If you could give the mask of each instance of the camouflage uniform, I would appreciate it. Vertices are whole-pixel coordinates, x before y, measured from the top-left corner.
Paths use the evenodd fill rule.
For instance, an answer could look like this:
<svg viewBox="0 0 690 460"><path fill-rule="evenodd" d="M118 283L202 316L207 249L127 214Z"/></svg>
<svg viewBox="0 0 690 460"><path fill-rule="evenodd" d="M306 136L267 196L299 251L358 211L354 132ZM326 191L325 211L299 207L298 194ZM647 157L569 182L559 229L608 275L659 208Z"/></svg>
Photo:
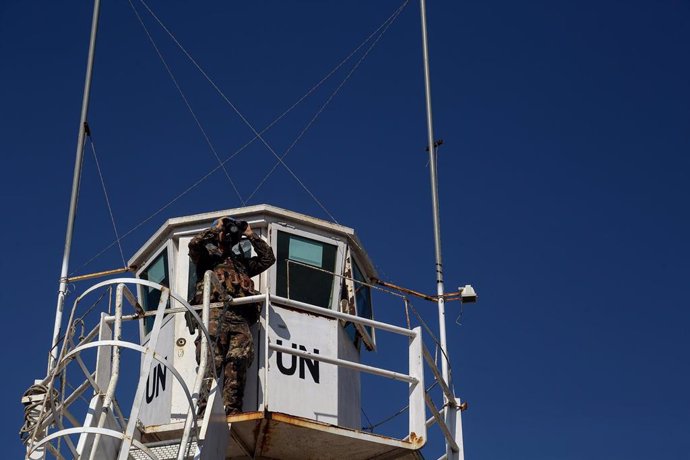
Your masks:
<svg viewBox="0 0 690 460"><path fill-rule="evenodd" d="M241 412L247 370L254 358L254 347L250 326L258 321L261 305L257 304L234 306L230 303L223 308L215 308L210 310L209 332L214 350L216 372L224 375L223 397L226 414ZM203 277L206 270L213 270L229 295L234 298L258 294L251 279L268 268L276 261L271 247L254 233L247 237L258 256L247 258L234 254L229 246L220 242L220 229L211 228L194 237L189 244L189 256L196 265L197 282L192 304L201 304L203 300ZM204 385L199 401L200 413L205 409L209 385ZM200 346L201 338L200 333L195 341L197 362L200 362ZM215 289L211 297L211 302L225 301ZM210 378L212 374L209 365L205 377Z"/></svg>

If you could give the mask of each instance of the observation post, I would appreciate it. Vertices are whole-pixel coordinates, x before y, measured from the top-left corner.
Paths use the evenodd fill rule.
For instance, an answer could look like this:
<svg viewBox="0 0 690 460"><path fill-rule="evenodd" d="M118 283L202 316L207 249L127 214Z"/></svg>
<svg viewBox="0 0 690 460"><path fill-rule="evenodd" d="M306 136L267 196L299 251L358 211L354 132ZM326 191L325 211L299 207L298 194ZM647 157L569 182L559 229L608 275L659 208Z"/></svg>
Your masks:
<svg viewBox="0 0 690 460"><path fill-rule="evenodd" d="M260 321L252 327L256 357L248 371L242 414L226 417L231 433L225 455L230 457L255 456L277 458L370 458L396 450L403 456L419 446L423 433L415 433L415 442L388 439L361 431L360 353L375 349L376 327L346 320L340 313L373 321L370 287L360 284L377 277L374 267L352 229L268 205L261 205L172 219L166 222L130 260L130 265L139 267L135 276L169 287L184 298L191 299L196 281L195 268L188 256L188 244L194 236L211 225L211 221L226 215L248 222L256 234L269 243L276 257L276 263L252 280L262 295L253 301L263 303ZM148 442L176 437L187 414L188 402L180 386L172 384L172 374L161 377L161 367L154 367L149 374L150 385L142 409L143 436ZM195 334L190 334L183 312L165 316L158 341L158 353L172 358L172 365L191 381L196 374ZM138 295L144 311L157 308L161 291L140 286ZM141 322L141 342L146 346L153 318ZM240 244L243 251L252 250L248 241ZM221 308L222 304L212 304L210 308Z"/></svg>
<svg viewBox="0 0 690 460"><path fill-rule="evenodd" d="M441 375L423 345L421 329L384 323L375 319L370 285L378 274L353 229L268 205L259 205L168 219L129 260L135 277L104 280L89 288L75 300L55 367L41 383L46 393L33 395L33 416L27 458L59 457L136 459L237 458L323 459L422 458L419 452L427 440L427 427L438 422L447 438L462 441L458 410L457 424L447 427L424 387L425 359L438 380ZM188 255L188 244L193 237L224 215L249 222L254 232L272 247L277 263L253 279L258 295L233 299L229 306L255 302L261 305L260 320L252 328L255 356L247 375L242 414L225 416L222 399L222 375L203 383L207 360L197 363L195 342L198 332L191 332L190 321L202 332L202 347L208 346L208 317L210 309L223 307L223 302L210 303L211 286L219 283L211 271L204 274L204 305L189 305L197 281L195 268ZM408 431L398 438L375 434L362 430L361 375L364 371L408 387L408 398L394 403L407 407ZM408 369L391 370L361 364L361 354L377 350L376 337L381 334L398 334L407 338L408 349L389 350L398 356L408 354ZM101 312L92 330L77 313L87 308L85 299L101 290L106 289L116 308ZM211 384L206 414L198 417L198 396L203 384ZM243 239L233 250L251 257L252 245ZM89 401L88 407L78 407L79 399ZM433 415L427 421L425 405L429 406ZM444 382L439 387L450 394Z"/></svg>

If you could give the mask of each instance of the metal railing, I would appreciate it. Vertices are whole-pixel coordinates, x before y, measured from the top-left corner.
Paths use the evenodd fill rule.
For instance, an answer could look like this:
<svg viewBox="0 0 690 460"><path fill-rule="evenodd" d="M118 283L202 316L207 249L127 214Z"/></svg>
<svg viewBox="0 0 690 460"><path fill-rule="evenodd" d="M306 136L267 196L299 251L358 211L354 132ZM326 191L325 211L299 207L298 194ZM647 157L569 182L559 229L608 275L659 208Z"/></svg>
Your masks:
<svg viewBox="0 0 690 460"><path fill-rule="evenodd" d="M408 337L409 345L408 373L406 374L335 357L312 353L272 343L268 334L265 334L265 349L297 356L383 377L390 379L408 383L409 387L409 402L408 435L406 439L417 448L421 448L426 441L426 420L424 408L425 402L423 359L423 349L421 327L409 329L370 319L349 314L270 294L262 296L266 305L271 307L275 305L288 307L300 311L345 321ZM266 324L269 324L271 308L266 308ZM264 384L269 380L265 377ZM265 387L264 394L268 394ZM250 302L249 298L245 301Z"/></svg>
<svg viewBox="0 0 690 460"><path fill-rule="evenodd" d="M46 450L59 459L64 458L61 445L63 441L71 458L98 458L103 437L117 440L118 459L127 460L132 446L154 459L158 458L147 447L135 438L142 402L146 394L146 383L152 364L156 361L169 370L184 391L189 406L178 451L178 460L186 458L188 445L193 434L198 433L197 407L200 392L209 359L213 362L213 347L209 347L210 337L208 332L211 285L222 292L223 288L210 270L204 276L204 299L201 318L187 302L164 286L147 280L128 278L115 279L99 283L88 289L75 300L56 365L50 373L39 385L45 389L41 400L34 402L35 410L31 433L27 440L27 458L42 457ZM202 333L200 362L191 392L180 373L167 360L156 352L164 316L171 312L166 306L171 298L181 305L180 309L190 313ZM161 294L148 342L145 346L122 340L123 321L135 321L151 315L145 315L127 284L158 290ZM117 285L114 316L101 313L100 322L88 333L75 342L76 326L80 323L84 328L83 319L74 317L80 302L89 294L99 289ZM141 371L129 416L125 418L115 396L120 374L120 352L124 347L142 354ZM75 362L85 378L68 396L66 390L68 365ZM81 423L71 411L89 388L95 392ZM82 352L97 348L96 370L90 371L82 357ZM134 309L134 314L124 315L124 299ZM216 375L215 366L211 366L212 376L217 382L220 377ZM52 433L47 433L52 426L58 429ZM77 445L71 438L78 434ZM73 426L66 427L66 420Z"/></svg>
<svg viewBox="0 0 690 460"><path fill-rule="evenodd" d="M441 387L443 399L445 403L441 409L437 408L428 391L425 390L423 395L424 403L431 413L431 417L425 421L425 428L438 424L453 458L464 458L458 439L462 443L459 403L428 350L421 340L422 346L422 355L436 382ZM404 328L349 314L297 301L290 298L290 265L297 265L312 270L325 273L367 287L381 290L389 294L399 295L405 303L407 312L408 301L406 297L356 279L287 258L286 262L287 280L287 298L271 295L267 296L266 304L269 305L273 299L278 303L300 310L350 322L356 325L366 326L411 337L415 336L412 329ZM267 334L266 342L269 349L302 357L332 364L393 379L406 381L411 384L417 381L411 375L407 375L363 365L344 360L330 358L269 343ZM410 421L414 416L412 403L410 399ZM412 429L409 435L403 439L408 440L412 439ZM410 360L413 352L411 341L410 348ZM413 329L421 335L420 327ZM424 417L424 407L421 412ZM412 400L412 391L409 396ZM449 363L443 363L444 367Z"/></svg>
<svg viewBox="0 0 690 460"><path fill-rule="evenodd" d="M135 437L143 399L146 395L146 383L152 364L156 361L167 368L181 386L189 405L179 445L178 460L185 459L190 441L198 434L197 405L210 354L213 363L214 347L208 347L211 338L208 332L212 287L221 292L225 290L211 271L205 273L202 318L197 315L197 309L165 287L147 280L128 278L115 279L96 284L75 300L55 369L40 383L47 388L27 446L27 457L47 451L57 458L64 458L63 451L75 458L96 458L104 438L114 439L117 444L118 458L125 460L133 447L155 460L155 454ZM265 355L263 394L267 396L269 352L280 352L406 383L409 387L408 435L402 439L419 449L427 442L427 427L438 424L453 454L462 450L457 441L457 428L447 423L458 412L457 401L422 341L422 327L410 329L266 293L232 300L233 305L264 303L266 329L263 335ZM276 306L349 322L406 337L409 341L408 372L404 373L348 360L286 347L272 342L268 333L269 317ZM156 352L164 315L189 311L202 332L200 364L191 390L172 364ZM75 342L77 325L84 327L83 320L74 318L78 305L89 293L116 285L115 314L101 313L100 322ZM115 395L120 375L120 353L123 348L142 354L142 364L135 395L128 417L124 416ZM122 340L123 322L137 322L152 316L154 320L148 343L141 345ZM156 309L144 313L127 284L161 291L160 300ZM448 402L441 410L437 408L424 386L425 361ZM80 423L70 409L90 389L95 393L88 403L90 414ZM69 363L76 363L84 378L69 393L65 392ZM88 349L98 349L97 370L89 370L81 355ZM215 380L222 388L222 376L217 376L215 366L210 366ZM169 299L175 300L180 307L167 308ZM134 312L125 314L125 302ZM427 419L425 406L429 408L432 416ZM79 434L77 443L71 438Z"/></svg>

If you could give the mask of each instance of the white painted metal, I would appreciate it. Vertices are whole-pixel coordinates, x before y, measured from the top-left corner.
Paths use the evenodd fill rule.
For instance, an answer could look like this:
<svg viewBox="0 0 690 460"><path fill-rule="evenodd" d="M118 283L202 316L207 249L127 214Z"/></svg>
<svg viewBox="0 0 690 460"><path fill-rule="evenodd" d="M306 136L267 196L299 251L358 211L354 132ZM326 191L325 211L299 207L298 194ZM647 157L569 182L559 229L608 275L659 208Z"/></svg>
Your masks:
<svg viewBox="0 0 690 460"><path fill-rule="evenodd" d="M56 438L65 437L72 434L90 433L103 435L104 436L108 436L119 439L124 439L125 435L121 432L105 428L87 427L77 427L73 428L70 428L57 432L43 438L34 445L34 450L39 448ZM152 459L158 459L146 446L134 438L131 442L135 447L143 451ZM79 458L77 455L75 458Z"/></svg>
<svg viewBox="0 0 690 460"><path fill-rule="evenodd" d="M364 325L372 326L372 327L394 333L411 337L415 335L412 330L369 319L331 310L278 296L272 294L270 298L273 303L284 305L319 315L343 320L353 322Z"/></svg>
<svg viewBox="0 0 690 460"><path fill-rule="evenodd" d="M171 422L171 405L173 389L172 374L164 370L168 366L173 367L172 359L174 343L174 317L168 316L162 319L162 324L158 332L157 342L152 341L154 329L146 337L142 344L147 350L151 349L166 359L166 366L162 364L155 364L151 367L146 367L146 359L142 363L141 373L146 376L143 397L141 403L141 412L137 415L143 426L167 424Z"/></svg>
<svg viewBox="0 0 690 460"><path fill-rule="evenodd" d="M425 393L424 396L426 404L436 421L443 433L446 440L446 443L451 451L459 451L458 447L448 426L448 425L445 421L444 413L439 412L431 398L428 393Z"/></svg>
<svg viewBox="0 0 690 460"><path fill-rule="evenodd" d="M301 357L307 358L313 360L348 368L388 378L394 380L415 384L419 381L417 377L384 369L356 363L349 361L311 353L273 344L269 344L270 349L278 352L290 354Z"/></svg>
<svg viewBox="0 0 690 460"><path fill-rule="evenodd" d="M360 429L362 425L361 373L356 370L343 367L338 368L338 389L337 393L338 407L338 425L342 427L346 427L354 429ZM337 358L351 362L359 362L360 358L360 352L346 331L344 327L337 327Z"/></svg>
<svg viewBox="0 0 690 460"><path fill-rule="evenodd" d="M423 345L422 340L421 327L414 328L415 336L410 339L408 360L410 377L414 379L409 385L409 431L408 435L411 440L418 439L426 440L427 436L425 406L424 368L423 364L422 351Z"/></svg>
<svg viewBox="0 0 690 460"><path fill-rule="evenodd" d="M165 307L169 296L169 290L165 287L162 291L159 304L155 318L148 345L145 349L142 366L142 370L137 387L128 424L125 433L118 460L127 460L129 451L138 421L145 395L147 378L154 358L154 353L158 344L158 339L162 325Z"/></svg>
<svg viewBox="0 0 690 460"><path fill-rule="evenodd" d="M96 383L96 389L89 405L90 409L83 424L86 426L92 426L95 415L101 410L101 389L107 387L111 377L112 371L111 363L112 347L102 347L100 352L97 357L96 370L93 379ZM82 455L91 449L93 438L89 433L81 433L77 447L78 454ZM108 322L104 321L102 313L100 323L99 341L106 340L113 340L113 334L112 325ZM89 378L85 383L90 384Z"/></svg>
<svg viewBox="0 0 690 460"><path fill-rule="evenodd" d="M58 421L58 429L50 438L64 438L74 457L89 455L93 458L112 458L115 453L112 442L107 442L115 438L107 434L113 431L110 426L117 426L117 418L113 415L113 409L117 408L113 395L118 380L119 366L119 348L130 348L151 356L151 359L168 365L166 358L154 352L152 346L145 347L120 340L123 314L122 309L123 296L132 301L133 297L124 285L120 284L117 291L115 316L111 317L101 314L100 326L86 336L84 341L68 350L67 349L72 340L73 326L70 327L60 359L55 369L55 373L63 372L70 361L76 361L88 379L65 402L61 407L61 413L75 425L78 421L68 413L67 408L84 389L90 385L96 392L92 406L91 417L87 416L84 426L66 429L54 415L48 418ZM158 307L158 321L154 322L154 330L150 339L155 341L167 300L167 288L145 281L128 279L123 281L138 284L145 284L162 289L161 301ZM95 372L91 375L81 357L81 353L90 348L108 351L98 355ZM171 373L182 385L190 405L196 405L175 368L170 368ZM139 442L126 435L120 437L124 440L120 456L130 448L126 445L138 445ZM76 430L80 430L80 450L73 446L69 436ZM42 444L34 443L30 448L29 456L41 448ZM48 444L48 449L58 457L62 456L53 446ZM111 320L114 324L115 339L111 339L110 324ZM208 340L207 328L203 326L204 337ZM99 340L91 341L100 329ZM109 386L105 393L101 392L107 381ZM106 435L108 441L101 443L102 435ZM112 358L110 370L107 365L108 358ZM105 285L117 282L117 280L99 284ZM98 420L98 426L90 426ZM136 412L136 397L133 412ZM111 421L115 424L104 427ZM209 321L207 313L205 325ZM120 413L119 419L124 420ZM93 436L94 442L89 441Z"/></svg>
<svg viewBox="0 0 690 460"><path fill-rule="evenodd" d="M150 252L158 247L161 242L170 238L174 232L184 234L197 233L209 226L212 221L220 217L229 216L254 222L262 222L256 227L261 227L275 223L286 223L294 227L307 228L311 231L332 236L349 242L362 263L365 270L373 277L379 277L372 262L364 251L363 246L352 228L266 204L256 205L168 219L129 260L128 265L140 267L150 256ZM268 241L272 240L271 235L267 235Z"/></svg>
<svg viewBox="0 0 690 460"><path fill-rule="evenodd" d="M423 346L423 355L426 362L433 374L435 378L442 390L445 396L445 400L450 401L449 406L455 406L455 397L452 393L450 389L441 375L437 367L426 346Z"/></svg>
<svg viewBox="0 0 690 460"><path fill-rule="evenodd" d="M103 353L99 353L97 359L95 385L97 390L91 402L91 408L84 425L90 427L92 422L96 422L96 426L100 429L104 428L113 429L117 424L112 413L113 397L119 378L120 364L120 349L117 345L112 347L103 347ZM91 460L98 458L111 457L115 454L118 446L112 442L111 437L101 447L101 433L96 433L94 437L86 433L80 437L78 449L80 456L87 456ZM126 286L119 284L116 291L115 312L115 320L112 330L109 324L104 327L99 335L99 340L112 340L116 342L121 340L123 290ZM99 364L107 369L99 373ZM106 391L102 393L104 386ZM107 428L105 422L109 422Z"/></svg>
<svg viewBox="0 0 690 460"><path fill-rule="evenodd" d="M103 400L97 427L104 428L108 417L112 415L113 398L120 374L120 347L114 346L111 351L112 359L112 371ZM122 335L123 290L126 288L124 284L119 284L116 291L114 337L115 341L121 341ZM99 450L100 434L96 434L91 449L89 460L95 460L97 456L102 459L106 451Z"/></svg>
<svg viewBox="0 0 690 460"><path fill-rule="evenodd" d="M85 140L93 67L95 56L95 49L100 9L100 0L94 0L94 5L88 54L78 135L71 193L65 240L64 250L56 309L53 336L51 344L51 350L48 365L48 374L51 371L57 359L57 346L60 335L62 320L62 315L67 287L67 279L69 272L69 264L77 202L79 194L80 180Z"/></svg>
<svg viewBox="0 0 690 460"><path fill-rule="evenodd" d="M208 348L209 344L206 337L202 335L200 347L200 358L196 376L192 390L192 403L189 407L178 455L178 460L183 460L185 455L185 448L190 438L192 425L196 426L197 422L196 409L199 398L199 393L206 373L206 369L208 362ZM203 325L209 325L210 310L211 278L214 274L209 271L204 274L203 310L202 315Z"/></svg>
<svg viewBox="0 0 690 460"><path fill-rule="evenodd" d="M270 385L267 391L269 401L268 410L299 416L335 425L339 425L338 412L338 368L334 359L327 358L337 356L337 334L338 322L329 318L307 315L273 305L269 309L271 314L265 341L270 351L268 365L268 381ZM300 347L314 353L299 352ZM280 342L285 346L277 346Z"/></svg>
<svg viewBox="0 0 690 460"><path fill-rule="evenodd" d="M263 397L261 401L257 393L258 410L267 411L271 401L270 394L272 387L269 381L268 374L269 368L268 364L271 351L269 350L267 337L263 337L259 342L261 344L260 355L262 357L263 361L258 364L264 369L259 375L260 382L259 383L263 391ZM267 288L265 295L265 300L262 311L261 325L264 332L264 336L266 336L266 332L269 328L269 323L272 319L270 299L270 293Z"/></svg>
<svg viewBox="0 0 690 460"><path fill-rule="evenodd" d="M230 435L219 390L223 384L215 379L205 419L196 426L195 413L203 372L197 369L194 350L194 336L185 331L184 312L190 311L198 324L208 324L208 311L223 304L210 304L210 283L219 286L214 274L209 271L204 278L205 299L202 306L191 307L184 299L188 297L189 264L186 252L191 228L201 228L198 221L191 220L161 232L170 239L160 238L149 241L158 249L139 251L149 258L139 261L144 268L162 251L167 251L170 286L166 287L147 280L119 278L98 283L78 297L68 323L68 333L52 378L65 371L68 362L75 362L86 379L70 397L72 403L85 389L94 388L97 394L92 410L94 416L79 431L92 449L78 450L95 458L115 458L114 454L100 455L108 444L119 446L119 458L124 460L146 430L173 425L181 448L177 453L178 460L185 457L185 446L198 439L200 458L218 458L231 443L238 455L265 453L280 457L280 449L261 447L262 434L253 446ZM426 358L447 399L451 393L422 344L421 328L414 330L277 296L271 293L271 280L275 280L275 266L254 280L262 295L233 299L233 305L261 302L263 306L260 322L254 327L256 358L248 377L244 411L270 411L272 418L282 413L287 419L277 424L281 436L290 436L291 417L304 417L295 421L301 436L308 436L311 429L320 443L335 436L350 436L353 443L363 441L361 448L376 438L357 431L336 430L337 427L361 428L359 375L364 372L407 383L409 387L408 437L397 441L401 448L421 447L426 440L428 423L425 409L424 364ZM342 327L347 322L409 337L408 374L359 363L359 352ZM142 315L136 299L126 287L118 286L115 315L101 315L99 324L80 342L75 344L72 327L76 305L88 295L121 283L161 290L163 294L157 308ZM118 382L112 378L119 369L114 356L123 348L137 351L143 358L134 402L125 422L114 397L106 405L109 382L114 388ZM309 233L309 222L277 224L275 215L254 214L258 232L268 236L274 248L277 229L293 232L298 229L301 236L335 243L343 257L351 250L352 237L337 226L320 225L316 234ZM155 318L153 328L138 344L117 340L122 323L142 324L142 316ZM158 397L146 403L146 382L154 367L166 370L165 383ZM455 411L452 424L439 419L439 426L449 434L451 449L462 455L462 446L452 439L461 436L459 411ZM94 373L80 355L87 349L98 349ZM309 420L324 422L333 427L334 433L316 435L319 424L304 428ZM67 439L76 428L67 428L58 423L58 430L51 439ZM121 306L126 299L139 313L126 315ZM66 399L62 416L73 424L79 423L67 410L69 406ZM344 260L339 259L334 275L342 278L345 268ZM43 426L60 421L49 413L42 418ZM340 299L339 282L334 282L333 299ZM209 344L208 328L202 327L203 343ZM124 432L120 437L109 436L109 431ZM363 252L356 255L358 261L368 260ZM371 277L366 263L359 266ZM385 438L382 443L394 443L394 439ZM283 373L278 364L279 354L282 360ZM54 450L51 443L41 445Z"/></svg>
<svg viewBox="0 0 690 460"><path fill-rule="evenodd" d="M457 450L453 450L449 458L452 460L464 460L464 446L462 428L462 412L460 409L460 400L455 400L456 404L452 407L449 406L445 409L450 412L448 418L450 421L449 430L457 444Z"/></svg>
<svg viewBox="0 0 690 460"><path fill-rule="evenodd" d="M443 270L441 242L440 219L440 211L438 191L437 160L437 147L433 129L430 66L426 13L426 0L420 0L420 14L422 34L423 61L425 90L427 133L432 204L433 226L435 254L435 265L439 327L439 340L442 353L442 379L449 387L451 383L449 369L446 328ZM451 443L447 436L446 449L446 455L450 457L455 449L451 449ZM444 404L455 401L455 398L448 398L444 392ZM447 411L446 414L446 424L451 423Z"/></svg>
<svg viewBox="0 0 690 460"><path fill-rule="evenodd" d="M199 440L202 445L200 451L201 455L200 458L206 460L213 460L225 457L225 453L230 435L229 431L229 427L226 419L222 393L223 383L223 376L220 376L217 380L213 381L209 394L207 405L207 411L204 415L204 419L199 434Z"/></svg>

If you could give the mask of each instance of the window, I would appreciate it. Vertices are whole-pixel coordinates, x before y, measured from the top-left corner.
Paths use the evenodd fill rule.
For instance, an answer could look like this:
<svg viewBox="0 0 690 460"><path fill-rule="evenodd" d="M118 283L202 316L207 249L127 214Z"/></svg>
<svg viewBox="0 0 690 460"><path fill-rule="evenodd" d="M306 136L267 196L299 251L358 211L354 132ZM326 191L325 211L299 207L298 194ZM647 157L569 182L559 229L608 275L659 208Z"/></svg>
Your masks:
<svg viewBox="0 0 690 460"><path fill-rule="evenodd" d="M188 273L187 296L188 301L191 305L196 295L196 291L197 275L196 265L188 256Z"/></svg>
<svg viewBox="0 0 690 460"><path fill-rule="evenodd" d="M311 268L313 267L331 272L335 270L337 246L321 242L284 232L277 231L277 272L276 293L280 296L330 309L334 278L332 274Z"/></svg>
<svg viewBox="0 0 690 460"><path fill-rule="evenodd" d="M341 298L341 311L367 319L373 319L372 295L370 286L366 285L369 281L348 250L348 255L346 259L345 270L346 278L343 278ZM357 349L360 350L361 343L364 343L367 349L371 351L375 349L375 330L370 326L365 326L358 323L348 322L344 324L345 332L352 341Z"/></svg>
<svg viewBox="0 0 690 460"><path fill-rule="evenodd" d="M150 265L140 273L139 278L147 280L169 287L169 277L167 247L162 252ZM160 300L161 291L147 286L142 286L143 295L141 301L144 311L148 311L157 308ZM145 318L144 325L144 333L147 334L151 331L155 318L152 316Z"/></svg>
<svg viewBox="0 0 690 460"><path fill-rule="evenodd" d="M353 277L355 281L355 298L357 311L357 315L364 318L372 319L372 312L371 291L370 287L360 283L368 283L368 280L364 276L356 263L353 261L352 265L353 271ZM373 337L372 326L365 326L365 328L368 333L369 337Z"/></svg>

